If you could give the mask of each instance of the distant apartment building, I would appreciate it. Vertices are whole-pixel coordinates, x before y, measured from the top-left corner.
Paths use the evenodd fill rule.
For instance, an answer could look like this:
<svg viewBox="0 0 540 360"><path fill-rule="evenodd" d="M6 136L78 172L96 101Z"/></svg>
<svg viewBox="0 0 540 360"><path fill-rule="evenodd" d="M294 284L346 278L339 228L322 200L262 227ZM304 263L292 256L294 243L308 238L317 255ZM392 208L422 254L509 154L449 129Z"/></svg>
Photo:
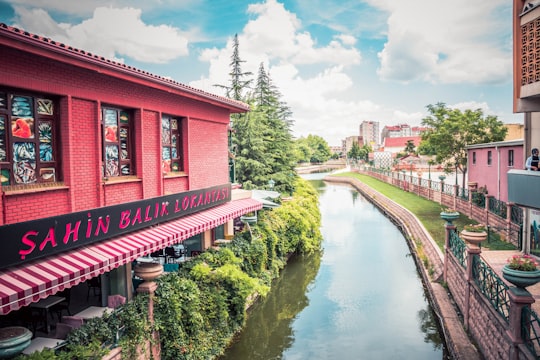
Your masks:
<svg viewBox="0 0 540 360"><path fill-rule="evenodd" d="M511 140L524 139L524 124L519 123L515 123L513 124L505 124L505 126L508 130L507 134L504 140L507 141Z"/></svg>
<svg viewBox="0 0 540 360"><path fill-rule="evenodd" d="M421 136L421 133L427 129L426 127L412 126L405 124L397 124L399 125L387 126L384 127L381 133L381 144L384 144L386 138L405 137L417 137Z"/></svg>
<svg viewBox="0 0 540 360"><path fill-rule="evenodd" d="M364 144L370 145L373 149L377 149L380 143L379 140L379 135L380 127L379 122L373 121L363 121L360 125L359 130L359 134L362 139Z"/></svg>
<svg viewBox="0 0 540 360"><path fill-rule="evenodd" d="M351 150L354 143L358 144L359 147L363 146L363 144L360 137L358 136L348 136L350 137L346 137L342 142L342 146L343 152L345 155Z"/></svg>

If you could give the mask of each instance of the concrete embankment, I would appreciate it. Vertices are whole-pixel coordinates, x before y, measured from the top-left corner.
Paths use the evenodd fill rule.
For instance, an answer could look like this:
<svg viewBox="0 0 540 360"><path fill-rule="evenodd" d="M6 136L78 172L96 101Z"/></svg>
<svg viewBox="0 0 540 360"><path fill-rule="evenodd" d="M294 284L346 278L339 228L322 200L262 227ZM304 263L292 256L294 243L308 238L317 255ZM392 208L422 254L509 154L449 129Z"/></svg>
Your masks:
<svg viewBox="0 0 540 360"><path fill-rule="evenodd" d="M439 283L442 279L444 262L444 255L430 235L417 218L409 211L377 191L358 180L351 178L326 176L323 180L336 183L345 183L351 185L374 204L400 228L407 240L419 272L421 276L431 305L439 319L439 324L444 335L449 354L454 359L462 359L471 360L483 358L471 341L464 329L458 313L447 290ZM420 246L428 261L423 261L420 257L418 251Z"/></svg>

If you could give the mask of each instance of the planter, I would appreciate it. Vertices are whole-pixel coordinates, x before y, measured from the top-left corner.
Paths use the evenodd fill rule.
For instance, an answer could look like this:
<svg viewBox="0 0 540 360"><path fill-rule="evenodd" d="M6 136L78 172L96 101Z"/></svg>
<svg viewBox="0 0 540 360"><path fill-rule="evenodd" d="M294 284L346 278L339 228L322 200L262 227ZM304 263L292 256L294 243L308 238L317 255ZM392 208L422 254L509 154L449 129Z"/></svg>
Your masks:
<svg viewBox="0 0 540 360"><path fill-rule="evenodd" d="M136 276L146 281L151 281L153 280L163 273L163 265L154 263L138 263L134 268L134 272Z"/></svg>
<svg viewBox="0 0 540 360"><path fill-rule="evenodd" d="M18 355L26 348L30 345L32 336L32 332L25 327L15 326L10 327L0 328L0 359L9 359L14 357Z"/></svg>
<svg viewBox="0 0 540 360"><path fill-rule="evenodd" d="M462 239L469 244L474 247L478 247L483 240L484 242L487 238L488 233L484 231L480 232L476 232L464 230L462 230L460 234Z"/></svg>
<svg viewBox="0 0 540 360"><path fill-rule="evenodd" d="M257 223L257 215L255 212L254 216L252 213L250 213L240 217L240 220L245 223L247 223L251 225Z"/></svg>
<svg viewBox="0 0 540 360"><path fill-rule="evenodd" d="M444 211L440 213L440 217L447 222L447 225L453 225L452 222L453 221L459 218L460 214L459 212L444 212Z"/></svg>
<svg viewBox="0 0 540 360"><path fill-rule="evenodd" d="M519 288L525 288L540 282L540 270L528 271L524 271L511 269L507 264L502 269L503 278L514 285Z"/></svg>

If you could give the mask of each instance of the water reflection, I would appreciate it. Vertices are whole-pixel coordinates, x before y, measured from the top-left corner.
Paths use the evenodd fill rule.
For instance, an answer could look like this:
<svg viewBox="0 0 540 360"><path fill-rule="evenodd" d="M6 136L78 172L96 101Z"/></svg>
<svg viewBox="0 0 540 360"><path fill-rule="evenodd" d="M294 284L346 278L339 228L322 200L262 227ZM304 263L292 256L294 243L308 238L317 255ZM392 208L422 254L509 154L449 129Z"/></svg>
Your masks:
<svg viewBox="0 0 540 360"><path fill-rule="evenodd" d="M309 305L309 299L306 295L319 269L321 258L321 254L314 254L307 256L300 256L291 260L280 277L274 284L271 293L262 301L257 303L250 311L245 329L239 336L239 341L232 347L222 359L282 359L283 352L293 344L295 336L291 325L298 314Z"/></svg>
<svg viewBox="0 0 540 360"><path fill-rule="evenodd" d="M268 298L256 305L250 312L246 327L236 342L222 359L248 360L287 359L440 359L444 357L437 325L425 296L420 278L417 273L404 238L397 228L368 201L352 188L342 185L324 184L321 174L316 174L312 180L320 193L320 206L322 218L323 253L293 259L276 282Z"/></svg>

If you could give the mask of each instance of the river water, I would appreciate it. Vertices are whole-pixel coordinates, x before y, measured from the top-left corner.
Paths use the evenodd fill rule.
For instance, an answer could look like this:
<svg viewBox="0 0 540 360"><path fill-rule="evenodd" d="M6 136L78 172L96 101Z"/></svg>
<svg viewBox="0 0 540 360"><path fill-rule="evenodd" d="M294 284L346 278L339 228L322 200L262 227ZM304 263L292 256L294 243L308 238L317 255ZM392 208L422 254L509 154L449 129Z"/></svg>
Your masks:
<svg viewBox="0 0 540 360"><path fill-rule="evenodd" d="M379 210L351 187L326 183L321 180L324 174L304 175L316 186L320 194L320 207L322 218L323 249L320 253L296 257L292 259L275 282L269 295L250 309L246 327L220 360L265 360L274 359L303 360L334 359L338 360L357 359L445 359L446 356L439 332L409 249L402 234Z"/></svg>

